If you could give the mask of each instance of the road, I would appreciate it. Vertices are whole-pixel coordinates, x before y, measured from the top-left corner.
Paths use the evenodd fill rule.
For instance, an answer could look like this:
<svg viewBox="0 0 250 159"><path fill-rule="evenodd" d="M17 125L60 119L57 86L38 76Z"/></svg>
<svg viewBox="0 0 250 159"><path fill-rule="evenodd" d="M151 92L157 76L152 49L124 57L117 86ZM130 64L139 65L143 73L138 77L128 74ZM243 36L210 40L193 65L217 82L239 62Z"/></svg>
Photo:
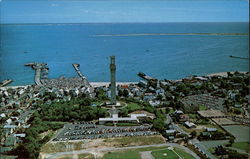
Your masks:
<svg viewBox="0 0 250 159"><path fill-rule="evenodd" d="M183 130L182 128L175 124L172 124L174 129L179 132L183 134L185 134L189 136L189 133Z"/></svg>
<svg viewBox="0 0 250 159"><path fill-rule="evenodd" d="M191 140L189 140L191 143L192 144L196 146L196 148L197 146L199 150L205 154L206 154L206 156L210 159L216 159L216 158L213 154L209 152L205 146L205 145L202 144L199 140L195 139Z"/></svg>
<svg viewBox="0 0 250 159"><path fill-rule="evenodd" d="M166 123L167 124L171 124L173 121L169 114L164 115L166 116L165 124Z"/></svg>
<svg viewBox="0 0 250 159"><path fill-rule="evenodd" d="M140 146L122 147L117 148L115 147L98 148L94 148L82 150L76 151L64 152L60 152L53 154L44 154L42 158L45 159L54 159L60 156L65 155L71 154L73 155L78 154L89 153L96 154L96 152L104 152L113 151L124 150L140 148L155 147L169 146L174 147L181 149L186 152L190 154L197 159L200 159L200 157L192 151L186 147L183 146L178 144L172 143L167 143L165 144L147 145Z"/></svg>
<svg viewBox="0 0 250 159"><path fill-rule="evenodd" d="M212 159L216 159L216 158L213 154L209 152L205 146L205 145L202 144L199 140L195 139L191 140L189 140L191 144L195 145L199 149L204 153L205 153L208 158ZM177 125L175 124L173 124L174 129L180 132L189 136L189 133L188 133Z"/></svg>

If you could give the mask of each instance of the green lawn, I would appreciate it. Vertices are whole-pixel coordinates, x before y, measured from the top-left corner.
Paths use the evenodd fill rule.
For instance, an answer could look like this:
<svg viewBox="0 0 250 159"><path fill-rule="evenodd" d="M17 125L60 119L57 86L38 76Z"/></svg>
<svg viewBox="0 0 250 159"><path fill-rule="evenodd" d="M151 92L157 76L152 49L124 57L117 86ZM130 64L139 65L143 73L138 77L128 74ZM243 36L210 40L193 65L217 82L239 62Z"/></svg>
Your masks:
<svg viewBox="0 0 250 159"><path fill-rule="evenodd" d="M171 150L165 149L163 150L153 151L152 154L153 155L155 159L179 159L179 157Z"/></svg>
<svg viewBox="0 0 250 159"><path fill-rule="evenodd" d="M165 143L164 137L163 139L162 136L158 135L153 135L155 136L136 136L130 137L114 138L110 138L106 139L106 142L115 143L118 147L125 146L130 146L143 145L160 144Z"/></svg>
<svg viewBox="0 0 250 159"><path fill-rule="evenodd" d="M127 107L129 111L135 111L142 108L139 104L135 103L127 103Z"/></svg>
<svg viewBox="0 0 250 159"><path fill-rule="evenodd" d="M78 157L78 159L94 159L94 155L92 154L79 154Z"/></svg>
<svg viewBox="0 0 250 159"><path fill-rule="evenodd" d="M109 152L104 155L103 158L104 159L140 159L140 152L143 151L150 151L157 150L165 148L168 148L166 147L150 147L146 148L132 149L129 149L131 150L121 151Z"/></svg>
<svg viewBox="0 0 250 159"><path fill-rule="evenodd" d="M188 114L189 118L194 119L196 119L197 118L197 114Z"/></svg>
<svg viewBox="0 0 250 159"><path fill-rule="evenodd" d="M172 114L175 110L172 108L170 108L170 110L169 114Z"/></svg>
<svg viewBox="0 0 250 159"><path fill-rule="evenodd" d="M250 151L250 142L235 142L237 143L233 143L232 147L240 149L247 151Z"/></svg>
<svg viewBox="0 0 250 159"><path fill-rule="evenodd" d="M199 107L199 111L207 110L207 107L203 105L200 105Z"/></svg>
<svg viewBox="0 0 250 159"><path fill-rule="evenodd" d="M114 152L109 152L103 156L103 159L131 159L129 158L134 159L140 159L140 155L139 152L138 152L134 150L129 150L131 151Z"/></svg>
<svg viewBox="0 0 250 159"><path fill-rule="evenodd" d="M187 159L195 159L192 155L187 153L180 149L175 148L175 152L177 152L182 158Z"/></svg>
<svg viewBox="0 0 250 159"><path fill-rule="evenodd" d="M156 158L154 159L179 159L179 157L180 156L184 159L193 159L195 158L191 155L187 153L180 149L176 148L174 148L174 151L176 152L174 152L171 150L166 149L162 150L160 150L152 151L152 155ZM178 157L177 154L179 155Z"/></svg>

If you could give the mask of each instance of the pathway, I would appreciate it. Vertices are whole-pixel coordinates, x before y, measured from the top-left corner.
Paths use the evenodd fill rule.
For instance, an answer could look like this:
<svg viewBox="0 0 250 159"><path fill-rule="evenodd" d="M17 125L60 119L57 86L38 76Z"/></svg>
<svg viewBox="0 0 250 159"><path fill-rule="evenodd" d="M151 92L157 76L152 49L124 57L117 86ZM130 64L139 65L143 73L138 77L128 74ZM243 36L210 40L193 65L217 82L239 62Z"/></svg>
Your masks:
<svg viewBox="0 0 250 159"><path fill-rule="evenodd" d="M141 152L140 153L141 159L156 159L152 156L151 152L153 151L143 151Z"/></svg>

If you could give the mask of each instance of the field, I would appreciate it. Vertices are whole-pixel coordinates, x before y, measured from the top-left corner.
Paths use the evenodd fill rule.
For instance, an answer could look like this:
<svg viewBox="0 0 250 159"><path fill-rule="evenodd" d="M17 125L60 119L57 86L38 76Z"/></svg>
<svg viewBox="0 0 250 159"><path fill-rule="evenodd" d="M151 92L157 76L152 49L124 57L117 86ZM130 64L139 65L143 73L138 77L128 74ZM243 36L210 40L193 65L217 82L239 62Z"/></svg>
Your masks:
<svg viewBox="0 0 250 159"><path fill-rule="evenodd" d="M249 131L250 133L250 128L248 126L236 125L232 125L228 126L223 126L224 130L225 129L235 137L235 142L249 142L250 140L250 136Z"/></svg>
<svg viewBox="0 0 250 159"><path fill-rule="evenodd" d="M159 150L152 151L152 155L153 155L155 159L179 159L179 156L183 158L184 159L193 159L195 158L191 155L179 149L175 148L174 147L174 151L172 150L167 149Z"/></svg>
<svg viewBox="0 0 250 159"><path fill-rule="evenodd" d="M147 148L131 149L130 150L122 151L109 152L107 153L103 156L103 159L138 159L142 158L140 156L140 152L145 151L150 151L162 149L164 148L164 149L168 147L149 147Z"/></svg>
<svg viewBox="0 0 250 159"><path fill-rule="evenodd" d="M115 147L134 146L145 145L156 144L160 144L165 143L165 142L164 138L160 135L155 135L151 136L144 136L124 137L116 138L98 139L77 141L61 142L49 142L42 147L41 149L41 153L49 153L64 152L76 150L86 149L90 148L107 147Z"/></svg>
<svg viewBox="0 0 250 159"><path fill-rule="evenodd" d="M240 149L246 151L250 152L250 142L235 142L237 143L233 143L232 147Z"/></svg>
<svg viewBox="0 0 250 159"><path fill-rule="evenodd" d="M123 151L109 152L108 153L104 155L103 159L136 159L140 159L140 152L147 151L152 151L152 153L151 153L155 158L156 159L176 159L180 158L171 150L168 150L167 147L151 147L147 148L142 148L130 150ZM179 149L175 149L175 151L177 154L185 159L193 159L194 157L192 155L188 154L185 152Z"/></svg>
<svg viewBox="0 0 250 159"><path fill-rule="evenodd" d="M175 147L173 152L172 148L170 151L167 146L161 146L159 147L154 147L140 148L123 150L108 152L107 152L102 156L96 157L99 159L141 159L141 153L146 151L147 152L151 153L152 156L156 159L179 159L179 156L183 158L184 159L193 159L195 158L191 155L185 152L180 149L176 148ZM94 156L91 154L66 154L68 155L63 155L57 158L58 159L63 159L74 158L78 157L78 159L94 159Z"/></svg>
<svg viewBox="0 0 250 159"><path fill-rule="evenodd" d="M160 135L155 135L153 136L138 136L130 137L114 138L110 138L105 140L105 142L113 143L115 147L132 146L146 145L155 144L160 144L165 143L165 142L164 138Z"/></svg>

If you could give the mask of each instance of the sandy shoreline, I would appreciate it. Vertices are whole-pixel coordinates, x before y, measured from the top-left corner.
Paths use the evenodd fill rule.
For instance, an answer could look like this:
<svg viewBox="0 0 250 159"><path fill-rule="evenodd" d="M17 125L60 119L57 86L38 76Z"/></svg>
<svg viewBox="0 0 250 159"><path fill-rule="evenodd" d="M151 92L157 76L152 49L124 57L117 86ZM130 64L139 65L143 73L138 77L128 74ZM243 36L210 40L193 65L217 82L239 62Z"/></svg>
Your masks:
<svg viewBox="0 0 250 159"><path fill-rule="evenodd" d="M94 87L108 86L111 83L109 82L90 82L90 84ZM227 72L216 72L218 73L213 73L205 75L202 76L205 76L209 77L216 76L220 76L227 77ZM136 84L139 82L116 82L116 85L127 85L132 84ZM0 89L3 88L20 88L18 87L23 88L28 86L32 86L30 85L23 85L21 86L10 86L0 87ZM247 73L245 72L241 71L237 71L241 73ZM177 79L179 80L172 80L175 81L181 81L181 79ZM233 73L235 72L231 72L229 73Z"/></svg>
<svg viewBox="0 0 250 159"><path fill-rule="evenodd" d="M90 84L94 87L108 86L110 83L111 82L90 82ZM132 84L136 84L139 82L116 82L116 85L127 85Z"/></svg>

